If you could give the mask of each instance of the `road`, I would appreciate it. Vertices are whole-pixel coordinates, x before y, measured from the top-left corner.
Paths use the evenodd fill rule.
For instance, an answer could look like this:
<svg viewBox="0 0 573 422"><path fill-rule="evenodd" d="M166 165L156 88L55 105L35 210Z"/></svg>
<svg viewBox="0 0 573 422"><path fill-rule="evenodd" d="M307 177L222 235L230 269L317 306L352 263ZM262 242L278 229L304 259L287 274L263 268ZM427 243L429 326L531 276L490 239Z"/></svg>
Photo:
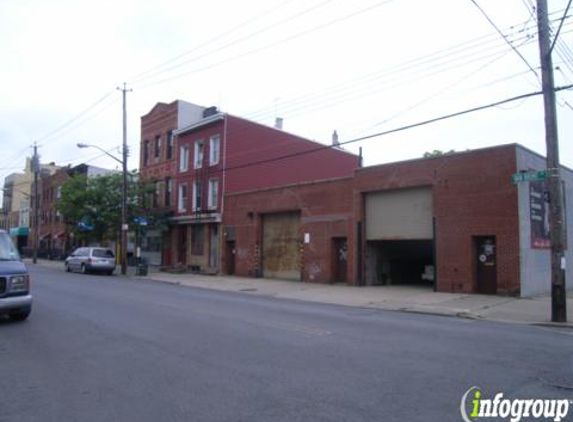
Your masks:
<svg viewBox="0 0 573 422"><path fill-rule="evenodd" d="M306 303L207 290L108 276L68 274L60 270L31 266L36 305L29 320L23 323L0 322L0 422L53 422L266 421L460 421L460 401L465 391L477 385L489 396L502 391L507 398L571 398L573 391L563 388L573 384L573 331ZM573 420L573 408L567 419Z"/></svg>

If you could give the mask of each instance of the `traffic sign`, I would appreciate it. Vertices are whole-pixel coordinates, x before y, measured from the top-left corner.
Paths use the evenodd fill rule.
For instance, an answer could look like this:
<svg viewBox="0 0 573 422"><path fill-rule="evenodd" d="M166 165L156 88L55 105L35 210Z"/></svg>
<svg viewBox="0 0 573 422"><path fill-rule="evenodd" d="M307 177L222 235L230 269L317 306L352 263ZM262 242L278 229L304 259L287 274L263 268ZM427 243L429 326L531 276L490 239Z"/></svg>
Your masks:
<svg viewBox="0 0 573 422"><path fill-rule="evenodd" d="M512 182L515 184L519 183L524 182L538 181L545 180L547 176L546 170L539 170L541 171L529 172L522 172L516 173L512 175Z"/></svg>

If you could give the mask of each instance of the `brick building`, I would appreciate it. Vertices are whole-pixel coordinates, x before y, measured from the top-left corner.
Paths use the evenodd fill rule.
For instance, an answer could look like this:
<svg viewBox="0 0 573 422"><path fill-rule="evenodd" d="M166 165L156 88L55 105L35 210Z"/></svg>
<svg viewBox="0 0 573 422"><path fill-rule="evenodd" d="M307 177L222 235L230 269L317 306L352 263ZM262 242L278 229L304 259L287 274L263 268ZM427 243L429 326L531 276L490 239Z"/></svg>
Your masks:
<svg viewBox="0 0 573 422"><path fill-rule="evenodd" d="M31 246L35 241L35 232L34 228L35 216L35 200L38 201L38 256L43 258L60 259L68 255L75 247L79 246L68 228L67 223L57 209L57 204L61 197L61 189L68 179L77 174L83 174L90 177L106 174L114 171L83 164L72 167L68 166L60 168L53 173L45 172L39 176L37 199L32 195L30 219L31 235ZM31 191L35 193L35 187L32 181Z"/></svg>
<svg viewBox="0 0 573 422"><path fill-rule="evenodd" d="M350 175L359 166L359 157L339 148L327 149L321 144L288 133L280 129L263 125L219 111L215 107L205 108L192 105L184 110L177 107L184 102L177 101L169 105L159 104L148 114L142 117L141 173L143 178L153 182L157 186L150 212L170 215L170 227L167 233L155 233L155 264L161 249L161 265L179 264L193 270L217 273L220 269L221 246L223 242L220 225L227 208L224 203L226 195L235 192ZM149 248L143 249L150 257ZM149 245L149 232L146 241Z"/></svg>
<svg viewBox="0 0 573 422"><path fill-rule="evenodd" d="M546 164L544 158L518 145L506 145L455 154L357 169L353 177L234 193L226 196L227 211L223 222L226 242L223 259L224 272L246 276L260 276L326 283L338 281L356 285L425 284L438 291L529 296L549 292L550 259L543 182L512 184L511 175L521 171L542 170ZM566 202L573 202L573 171L562 169ZM573 257L570 247L567 252L568 270L573 269ZM569 244L573 235L570 224L567 229ZM568 221L572 219L572 209L566 207Z"/></svg>

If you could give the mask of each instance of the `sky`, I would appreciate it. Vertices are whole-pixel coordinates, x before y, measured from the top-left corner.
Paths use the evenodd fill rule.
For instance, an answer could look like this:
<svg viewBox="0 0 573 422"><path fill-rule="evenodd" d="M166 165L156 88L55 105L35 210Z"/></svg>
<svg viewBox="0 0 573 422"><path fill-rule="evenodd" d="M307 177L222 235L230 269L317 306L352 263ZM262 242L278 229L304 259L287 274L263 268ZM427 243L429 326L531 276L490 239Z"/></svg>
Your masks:
<svg viewBox="0 0 573 422"><path fill-rule="evenodd" d="M62 165L86 163L107 168L117 168L117 162L93 148L77 149L77 143L94 144L119 158L122 139L122 93L117 88L127 84L127 140L130 149L128 168L138 168L141 118L157 103L179 99L205 106L216 106L226 112L272 126L276 117L284 118L284 130L328 145L336 129L340 143L541 90L536 19L533 0L251 0L236 1L116 0L0 0L0 52L2 59L0 86L0 184L8 174L21 171L35 141L42 161ZM427 150L460 151L516 142L545 155L545 142L542 97L538 96L428 125L345 145L353 153L362 147L365 166L418 158ZM573 8L563 17L568 0L550 0L549 16L554 33L563 21L553 54L556 87L573 83ZM557 101L561 163L573 168L573 89L559 91Z"/></svg>

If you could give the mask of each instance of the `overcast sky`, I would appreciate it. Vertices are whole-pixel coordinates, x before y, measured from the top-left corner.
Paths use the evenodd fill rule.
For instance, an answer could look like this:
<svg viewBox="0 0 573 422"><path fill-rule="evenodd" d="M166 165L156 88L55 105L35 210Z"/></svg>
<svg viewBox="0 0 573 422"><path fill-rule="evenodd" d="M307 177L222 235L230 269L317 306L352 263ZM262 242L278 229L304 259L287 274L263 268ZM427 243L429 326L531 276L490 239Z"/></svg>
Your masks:
<svg viewBox="0 0 573 422"><path fill-rule="evenodd" d="M2 59L0 86L0 183L6 175L21 170L35 140L43 161L64 165L84 162L113 169L117 163L93 149L76 149L77 142L93 143L117 155L122 141L121 92L115 88L128 82L128 143L131 147L129 168L138 167L141 117L157 103L180 99L205 106L215 105L227 112L273 126L275 116L284 118L284 130L328 144L335 128L342 142L520 95L540 90L538 49L533 0L475 0L485 13L505 36L505 40L471 0L248 0L238 1L114 0L0 0L0 52ZM362 145L366 165L416 158L430 150L463 150L516 142L545 155L542 99L535 97L423 127L347 145L354 153ZM554 51L556 86L573 83L573 10L569 11ZM573 167L573 90L558 93L561 163ZM568 0L550 0L550 18L556 31Z"/></svg>

